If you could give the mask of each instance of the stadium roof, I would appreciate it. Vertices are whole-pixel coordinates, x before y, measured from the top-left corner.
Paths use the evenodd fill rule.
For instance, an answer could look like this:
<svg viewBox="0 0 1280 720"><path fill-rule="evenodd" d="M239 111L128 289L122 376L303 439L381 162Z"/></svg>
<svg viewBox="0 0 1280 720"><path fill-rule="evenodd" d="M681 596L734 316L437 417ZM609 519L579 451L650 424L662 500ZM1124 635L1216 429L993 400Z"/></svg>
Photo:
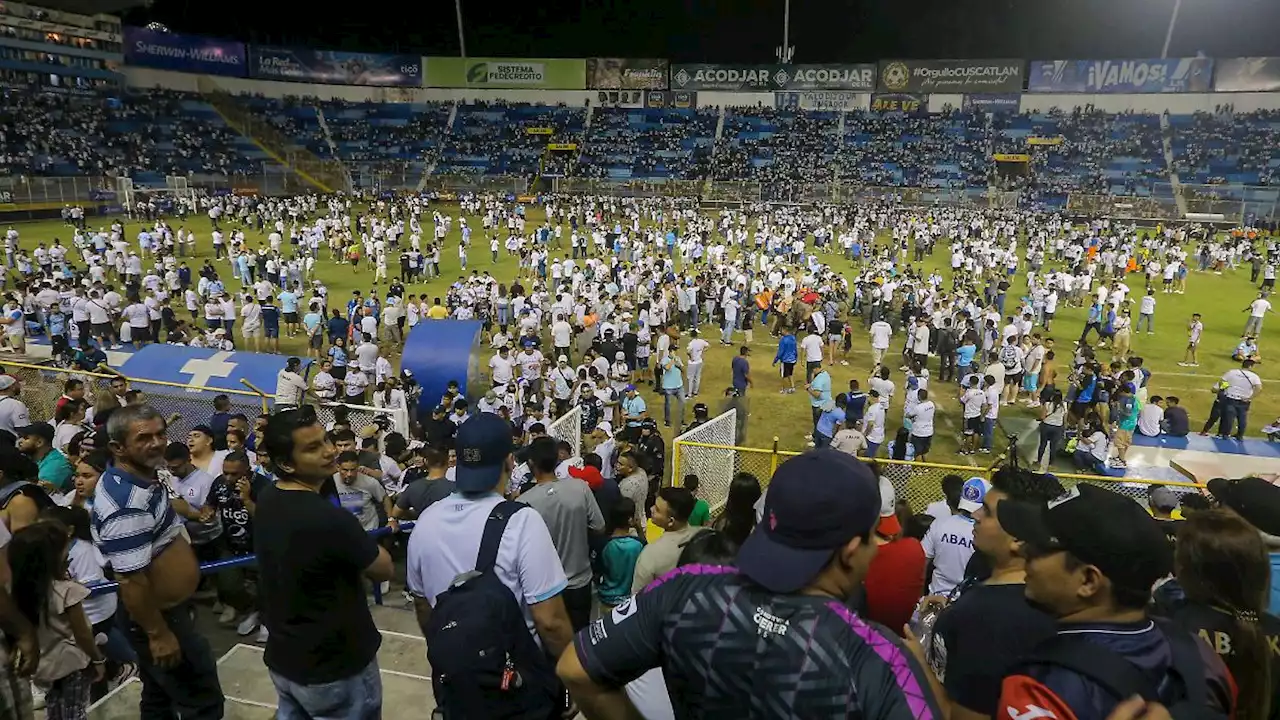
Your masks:
<svg viewBox="0 0 1280 720"><path fill-rule="evenodd" d="M87 15L107 13L118 13L124 10L150 4L150 0L37 0L33 4L41 7Z"/></svg>

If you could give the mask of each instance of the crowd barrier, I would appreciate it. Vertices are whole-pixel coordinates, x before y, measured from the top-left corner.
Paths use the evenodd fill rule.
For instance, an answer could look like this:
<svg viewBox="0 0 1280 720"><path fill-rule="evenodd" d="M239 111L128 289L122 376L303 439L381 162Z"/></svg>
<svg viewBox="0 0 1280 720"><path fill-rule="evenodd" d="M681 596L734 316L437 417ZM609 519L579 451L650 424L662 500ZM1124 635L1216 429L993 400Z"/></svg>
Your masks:
<svg viewBox="0 0 1280 720"><path fill-rule="evenodd" d="M673 443L673 476L677 485L688 472L698 474L700 482L699 495L717 512L722 508L727 498L729 482L720 480L725 476L730 480L739 473L750 473L758 479L763 487L767 485L778 465L800 452L779 449L777 437L772 448L747 447L690 440L682 436ZM927 463L876 458L883 476L893 484L899 500L906 499L914 513L922 512L931 503L944 499L941 488L943 477L953 474L966 478L978 476L990 479L996 468ZM1199 483L1054 473L1067 489L1079 483L1088 483L1145 503L1150 487L1154 485L1165 486L1179 495L1204 492L1205 486ZM717 482L707 483L702 476L704 468L713 470Z"/></svg>
<svg viewBox="0 0 1280 720"><path fill-rule="evenodd" d="M125 378L129 389L142 391L147 403L163 414L169 421L170 440L182 440L192 428L209 423L214 411L214 398L224 394L229 400L231 414L243 414L252 421L258 415L271 410L273 396L244 381L246 390L214 388L127 376L105 367L96 372L0 360L0 369L18 379L23 387L19 398L26 404L33 421L52 420L67 379L78 379L86 384L85 400L98 410L117 406L109 385L114 378ZM380 416L386 417L390 427L405 434L408 428L408 412L358 405L347 405L349 421L353 430L358 434ZM317 407L317 416L326 426L334 420L335 403Z"/></svg>

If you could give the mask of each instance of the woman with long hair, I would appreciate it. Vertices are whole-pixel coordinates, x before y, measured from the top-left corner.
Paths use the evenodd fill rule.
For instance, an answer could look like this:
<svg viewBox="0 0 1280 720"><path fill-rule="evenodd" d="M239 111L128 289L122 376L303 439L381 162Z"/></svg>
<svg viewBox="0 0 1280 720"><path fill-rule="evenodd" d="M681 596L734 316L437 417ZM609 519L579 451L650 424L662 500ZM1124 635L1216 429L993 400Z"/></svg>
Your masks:
<svg viewBox="0 0 1280 720"><path fill-rule="evenodd" d="M1067 411L1067 406L1060 390L1054 389L1046 394L1039 408L1039 440L1035 463L1042 471L1046 470L1054 455L1062 444Z"/></svg>
<svg viewBox="0 0 1280 720"><path fill-rule="evenodd" d="M66 448L71 439L77 434L85 430L85 416L87 408L85 401L69 400L55 410L54 420L55 430L52 446L65 454Z"/></svg>
<svg viewBox="0 0 1280 720"><path fill-rule="evenodd" d="M64 494L59 504L70 507L82 508L87 511L91 511L95 491L99 480L108 465L108 453L103 450L95 450L82 455L73 466L74 491Z"/></svg>
<svg viewBox="0 0 1280 720"><path fill-rule="evenodd" d="M739 545L743 543L755 527L757 519L755 506L762 494L759 480L751 473L739 472L731 481L724 509L713 525L714 529L723 534L731 541Z"/></svg>
<svg viewBox="0 0 1280 720"><path fill-rule="evenodd" d="M1280 663L1274 663L1270 649L1280 637L1280 619L1266 612L1269 594L1270 567L1267 549L1257 530L1232 511L1224 509L1195 511L1179 524L1174 561L1176 581L1157 590L1157 615L1165 615L1176 625L1207 640L1229 668L1238 689L1237 720L1268 720L1280 709L1280 701L1274 695L1280 688ZM1179 586L1186 597L1178 597Z"/></svg>
<svg viewBox="0 0 1280 720"><path fill-rule="evenodd" d="M84 605L90 594L86 587L68 578L68 554L71 543L70 530L60 522L42 521L27 526L14 533L8 547L8 557L12 572L12 594L18 609L37 630L41 651L40 662L33 681L45 690L46 716L50 720L69 720L85 718L90 701L91 684L105 678L105 657L97 645Z"/></svg>

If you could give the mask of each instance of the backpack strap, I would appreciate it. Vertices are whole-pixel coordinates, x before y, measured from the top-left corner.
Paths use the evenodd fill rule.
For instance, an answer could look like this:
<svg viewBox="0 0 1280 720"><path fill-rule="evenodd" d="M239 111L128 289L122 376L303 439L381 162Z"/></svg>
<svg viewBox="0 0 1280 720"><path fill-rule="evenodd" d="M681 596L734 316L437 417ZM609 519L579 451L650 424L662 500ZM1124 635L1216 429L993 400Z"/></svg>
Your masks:
<svg viewBox="0 0 1280 720"><path fill-rule="evenodd" d="M487 519L483 532L476 564L476 572L483 574L490 572L494 569L500 544L506 528L511 517L520 510L530 508L528 504L508 500L504 500L494 507Z"/></svg>
<svg viewBox="0 0 1280 720"><path fill-rule="evenodd" d="M1158 701L1156 687L1134 664L1101 645L1076 636L1059 634L1039 645L1035 650L1022 664L1045 664L1063 667L1087 678L1104 688L1115 697L1123 699L1138 695L1149 701Z"/></svg>
<svg viewBox="0 0 1280 720"><path fill-rule="evenodd" d="M1174 672L1180 677L1186 693L1186 703L1187 707L1204 708L1209 706L1205 663L1197 646L1198 639L1187 632L1165 621L1156 620L1156 625L1164 635L1170 647Z"/></svg>

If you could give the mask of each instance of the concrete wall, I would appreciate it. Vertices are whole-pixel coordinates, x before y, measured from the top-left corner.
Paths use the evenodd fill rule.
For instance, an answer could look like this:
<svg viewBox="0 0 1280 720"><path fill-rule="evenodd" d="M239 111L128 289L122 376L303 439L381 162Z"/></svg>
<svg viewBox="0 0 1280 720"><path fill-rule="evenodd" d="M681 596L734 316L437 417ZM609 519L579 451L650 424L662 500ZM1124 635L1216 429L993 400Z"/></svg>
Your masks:
<svg viewBox="0 0 1280 720"><path fill-rule="evenodd" d="M1129 111L1153 113L1190 114L1200 111L1212 112L1217 105L1232 104L1238 112L1280 108L1280 93L1242 93L1134 94L1130 95L1044 94L1027 93L1022 95L1021 111L1044 111L1055 107L1065 110L1091 104L1097 108L1109 112L1124 112Z"/></svg>

